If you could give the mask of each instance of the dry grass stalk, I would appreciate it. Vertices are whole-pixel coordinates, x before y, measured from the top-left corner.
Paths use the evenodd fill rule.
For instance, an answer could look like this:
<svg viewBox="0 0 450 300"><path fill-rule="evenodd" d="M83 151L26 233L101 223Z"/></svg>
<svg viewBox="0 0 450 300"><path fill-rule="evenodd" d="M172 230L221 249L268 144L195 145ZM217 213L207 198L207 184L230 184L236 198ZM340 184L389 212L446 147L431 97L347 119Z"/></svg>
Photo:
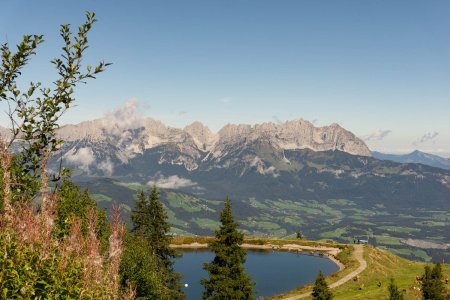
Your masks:
<svg viewBox="0 0 450 300"><path fill-rule="evenodd" d="M80 299L89 298L116 299L135 299L135 290L131 287L121 295L119 291L120 287L119 280L119 268L122 252L122 241L125 229L120 217L120 210L116 205L113 209L113 214L111 222L111 235L109 239L109 251L105 254L101 255L101 244L97 236L97 215L94 209L89 213L87 234L83 233L81 221L75 217L71 221L71 230L69 236L61 240L54 236L55 225L54 218L56 214L57 194L49 195L47 169L46 164L42 163L42 204L39 212L30 201L11 203L11 180L9 169L12 156L4 151L0 150L0 155L2 159L4 203L6 208L4 213L0 215L0 231L13 233L17 243L39 253L40 260L59 258L57 268L62 272L74 260L81 262L84 270L83 283L84 295L80 295Z"/></svg>
<svg viewBox="0 0 450 300"><path fill-rule="evenodd" d="M10 222L12 218L11 211L11 185L10 168L12 159L12 155L8 151L6 146L2 139L0 141L0 148L1 164L3 172L3 184L2 188L3 192L3 206L5 217L3 221Z"/></svg>
<svg viewBox="0 0 450 300"><path fill-rule="evenodd" d="M123 238L125 231L124 225L121 220L120 209L118 205L113 205L112 212L111 227L112 231L111 235L109 239L109 246L108 269L109 270L108 275L109 279L108 280L112 285L112 290L118 290L120 286L119 281L119 272L120 262L122 254L123 248Z"/></svg>

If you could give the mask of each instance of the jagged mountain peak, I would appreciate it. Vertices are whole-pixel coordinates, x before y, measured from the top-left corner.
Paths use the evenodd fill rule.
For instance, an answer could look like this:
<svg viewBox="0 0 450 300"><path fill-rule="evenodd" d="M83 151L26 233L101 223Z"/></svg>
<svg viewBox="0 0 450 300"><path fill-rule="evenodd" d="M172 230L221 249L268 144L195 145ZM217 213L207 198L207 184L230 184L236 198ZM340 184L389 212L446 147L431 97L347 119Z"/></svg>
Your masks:
<svg viewBox="0 0 450 300"><path fill-rule="evenodd" d="M212 133L210 129L202 123L198 121L196 121L191 124L185 127L184 131L190 135L193 139L198 148L202 151L211 151L218 139L218 134Z"/></svg>
<svg viewBox="0 0 450 300"><path fill-rule="evenodd" d="M310 122L300 119L277 124L272 122L252 125L244 124L234 125L229 123L219 131L220 143L240 143L244 140L249 141L262 138L270 140L274 144L283 149L310 149L316 151L338 150L357 155L370 156L371 152L364 142L358 138L352 133L346 130L336 123L334 123L328 126L316 127Z"/></svg>
<svg viewBox="0 0 450 300"><path fill-rule="evenodd" d="M147 150L154 149L160 153L160 163L182 165L188 170L194 170L206 162L219 166L231 165L243 158L239 154L250 149L258 149L258 145L271 145L265 151L276 151L306 149L317 151L339 150L351 154L365 156L371 156L371 152L362 140L335 123L328 126L316 127L310 122L301 119L279 123L267 122L253 125L245 124L226 124L218 133L214 133L206 126L200 122L195 122L182 129L167 126L161 122L151 118L141 117L132 117L125 119L111 113L104 118L61 127L58 132L59 136L66 141L63 152L69 153L69 157L78 155L77 149L84 148L82 154L91 154L98 160L97 156L104 160L108 158L112 161L119 161L126 164L129 159L144 154ZM253 161L257 153L250 151L244 160ZM72 161L82 160L75 157ZM93 157L87 161L94 161Z"/></svg>

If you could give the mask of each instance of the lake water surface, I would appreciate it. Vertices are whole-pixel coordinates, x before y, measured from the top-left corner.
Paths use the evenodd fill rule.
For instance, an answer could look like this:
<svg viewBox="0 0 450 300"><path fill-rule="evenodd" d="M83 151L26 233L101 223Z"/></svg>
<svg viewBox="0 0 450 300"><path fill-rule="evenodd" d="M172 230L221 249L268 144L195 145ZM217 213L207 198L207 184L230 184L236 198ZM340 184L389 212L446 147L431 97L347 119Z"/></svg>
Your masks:
<svg viewBox="0 0 450 300"><path fill-rule="evenodd" d="M245 269L255 283L255 290L258 296L266 297L289 291L299 286L314 282L319 270L322 270L326 276L339 270L338 266L329 259L322 257L289 252L273 251L247 251L247 260L245 264ZM183 287L187 300L196 300L200 299L204 288L200 284L200 279L207 278L207 273L202 267L204 262L211 262L215 254L208 250L182 250L183 256L175 261L175 270L183 275L182 284L188 283L188 287Z"/></svg>

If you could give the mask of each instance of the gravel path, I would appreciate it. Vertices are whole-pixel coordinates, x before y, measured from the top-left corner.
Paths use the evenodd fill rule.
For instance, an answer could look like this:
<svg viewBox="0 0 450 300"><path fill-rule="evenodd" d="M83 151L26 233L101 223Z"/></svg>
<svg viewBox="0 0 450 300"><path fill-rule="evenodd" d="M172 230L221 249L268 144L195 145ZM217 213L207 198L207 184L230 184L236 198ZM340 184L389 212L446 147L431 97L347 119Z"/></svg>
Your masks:
<svg viewBox="0 0 450 300"><path fill-rule="evenodd" d="M355 249L353 253L353 257L360 263L359 267L354 271L345 276L339 280L330 285L330 288L334 288L339 286L351 280L356 276L360 274L362 271L366 269L367 265L367 263L364 258L363 255L364 250L363 245L354 245ZM284 300L294 300L298 299L305 298L311 295L311 292L293 296L285 298L282 299Z"/></svg>

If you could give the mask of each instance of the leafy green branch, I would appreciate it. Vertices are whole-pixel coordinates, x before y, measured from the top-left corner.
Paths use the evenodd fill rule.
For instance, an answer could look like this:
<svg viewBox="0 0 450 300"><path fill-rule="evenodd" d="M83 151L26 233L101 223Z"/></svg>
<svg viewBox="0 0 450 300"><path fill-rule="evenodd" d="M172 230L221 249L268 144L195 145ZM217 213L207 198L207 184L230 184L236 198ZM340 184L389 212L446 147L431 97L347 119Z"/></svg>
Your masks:
<svg viewBox="0 0 450 300"><path fill-rule="evenodd" d="M17 86L17 79L22 73L23 68L34 54L39 44L44 41L42 35L25 35L14 54L7 43L0 46L2 61L0 68L0 101L7 102L8 108L7 114L10 120L10 126L11 133L7 141L3 141L3 150L9 152L15 142L20 141L21 149L20 154L15 157L22 168L23 175L27 174L35 178L39 178L44 158L59 150L63 141L56 136L56 131L59 127L58 122L63 114L72 106L75 100L74 95L74 88L79 84L95 78L97 74L103 72L110 63L100 62L95 66L88 65L83 67L83 56L88 46L88 34L96 21L94 12L86 12L86 22L79 27L76 33L72 32L69 24L61 25L60 34L64 42L61 56L51 61L57 70L58 78L50 87L45 87L39 82L31 82L25 92ZM58 180L61 174L53 179Z"/></svg>

